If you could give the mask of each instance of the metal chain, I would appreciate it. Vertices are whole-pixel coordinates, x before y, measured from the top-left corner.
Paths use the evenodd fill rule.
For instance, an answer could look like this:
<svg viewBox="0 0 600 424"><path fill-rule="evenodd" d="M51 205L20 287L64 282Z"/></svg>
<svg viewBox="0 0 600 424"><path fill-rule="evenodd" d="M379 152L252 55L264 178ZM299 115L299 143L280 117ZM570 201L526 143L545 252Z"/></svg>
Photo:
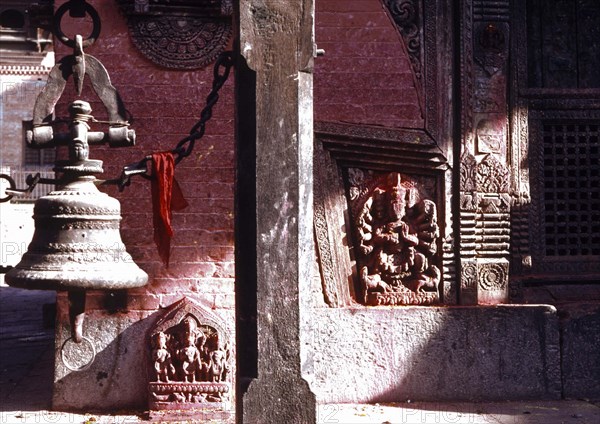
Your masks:
<svg viewBox="0 0 600 424"><path fill-rule="evenodd" d="M171 152L176 155L175 160L176 166L182 160L191 154L195 146L196 141L204 136L206 124L212 117L212 112L219 99L219 92L229 77L233 63L233 53L230 51L225 51L218 56L213 69L213 79L212 88L206 99L206 104L200 114L200 118L196 124L192 127L188 135L179 141L176 146ZM137 162L124 166L121 174L119 178L104 181L100 184L116 184L122 192L125 187L130 185L131 176L138 175L150 180L153 177L148 173L147 164L153 157L150 155Z"/></svg>
<svg viewBox="0 0 600 424"><path fill-rule="evenodd" d="M179 141L176 147L172 152L177 155L175 162L177 164L184 158L190 155L197 140L203 137L205 130L205 125L212 117L212 110L219 100L219 91L228 79L233 63L233 55L231 51L225 51L219 55L213 69L213 81L211 91L206 99L206 104L201 112L199 121L192 127L188 136Z"/></svg>

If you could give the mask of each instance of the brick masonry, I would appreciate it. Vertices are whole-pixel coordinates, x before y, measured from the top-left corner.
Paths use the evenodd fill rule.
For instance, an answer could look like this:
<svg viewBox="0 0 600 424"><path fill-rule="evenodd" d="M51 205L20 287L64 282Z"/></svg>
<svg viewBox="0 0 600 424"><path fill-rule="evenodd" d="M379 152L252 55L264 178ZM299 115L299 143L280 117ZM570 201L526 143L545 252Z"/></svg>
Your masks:
<svg viewBox="0 0 600 424"><path fill-rule="evenodd" d="M315 60L314 90L315 120L384 126L394 128L424 128L424 119L421 113L415 83L408 56L402 38L387 14L382 2L365 0L340 1L336 0L323 0L315 2L315 36L318 47L325 50L325 55Z"/></svg>
<svg viewBox="0 0 600 424"><path fill-rule="evenodd" d="M176 177L189 204L189 208L173 213L174 233L170 265L167 269L160 261L153 243L150 186L148 181L138 178L121 194L113 186L102 190L121 201L123 219L121 226L122 238L137 264L149 274L149 283L146 288L130 292L127 309L156 309L157 304L164 306L164 298L171 298L174 292L180 296L189 295L219 308L233 308L233 185L234 180L233 99L233 78L223 88L219 103L213 111L213 118L207 126L207 136L198 142L192 155L184 160L176 170ZM97 1L92 3L104 22L99 40L85 51L103 63L132 117L131 123L137 134L136 146L131 148L92 147L91 157L103 160L105 173L102 177L110 178L119 175L123 165L136 161L153 152L170 150L183 138L197 121L212 83L212 67L194 71L177 71L160 68L148 60L133 46L127 29L126 18L113 3ZM105 118L105 109L88 85L81 98L92 100L93 115L98 119ZM66 115L66 106L74 94L70 83L57 108L58 116ZM56 49L58 58L70 53L68 48L58 42ZM73 34L78 23L67 16L63 20L64 27L72 27ZM89 32L89 27L81 27L80 32L85 35ZM93 296L87 308L101 307L94 304ZM156 300L141 300L145 296Z"/></svg>

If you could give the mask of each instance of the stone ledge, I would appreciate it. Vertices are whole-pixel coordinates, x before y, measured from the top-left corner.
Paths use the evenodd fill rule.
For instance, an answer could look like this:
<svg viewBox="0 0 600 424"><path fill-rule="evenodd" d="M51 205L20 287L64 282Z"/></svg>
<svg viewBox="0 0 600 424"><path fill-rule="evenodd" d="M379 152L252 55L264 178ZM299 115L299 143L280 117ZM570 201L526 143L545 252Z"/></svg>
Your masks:
<svg viewBox="0 0 600 424"><path fill-rule="evenodd" d="M397 307L318 309L313 310L315 326L312 338L306 341L314 347L314 361L311 385L319 403L360 403L412 401L478 401L544 399L561 399L560 349L558 319L555 307L548 305L501 305L486 307Z"/></svg>
<svg viewBox="0 0 600 424"><path fill-rule="evenodd" d="M563 390L565 398L576 399L584 398L600 400L600 303L587 303L580 302L557 306L561 319L562 365Z"/></svg>

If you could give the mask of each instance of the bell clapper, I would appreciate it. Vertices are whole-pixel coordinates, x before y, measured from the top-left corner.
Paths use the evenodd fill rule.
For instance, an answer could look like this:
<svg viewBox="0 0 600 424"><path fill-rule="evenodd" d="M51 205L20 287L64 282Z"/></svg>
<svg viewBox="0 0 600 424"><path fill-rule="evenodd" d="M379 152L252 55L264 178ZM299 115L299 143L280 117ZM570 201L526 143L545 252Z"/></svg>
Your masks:
<svg viewBox="0 0 600 424"><path fill-rule="evenodd" d="M71 290L68 292L69 308L69 313L71 328L71 335L73 340L77 343L81 343L83 340L83 324L85 317L85 311L86 291Z"/></svg>

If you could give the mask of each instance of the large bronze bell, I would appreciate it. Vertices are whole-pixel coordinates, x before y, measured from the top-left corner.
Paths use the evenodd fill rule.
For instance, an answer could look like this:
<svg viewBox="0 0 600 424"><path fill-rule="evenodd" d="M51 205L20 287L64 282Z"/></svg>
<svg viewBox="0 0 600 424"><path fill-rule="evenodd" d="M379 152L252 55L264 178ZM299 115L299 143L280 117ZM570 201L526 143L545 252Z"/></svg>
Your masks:
<svg viewBox="0 0 600 424"><path fill-rule="evenodd" d="M128 128L123 105L115 89L111 84L106 70L98 60L88 55L83 55L81 39L78 35L74 55L65 57L52 69L46 86L37 99L34 109L34 127L27 135L30 147L37 148L60 146L68 146L69 160L57 161L54 170L61 176L56 181L58 189L38 199L34 207L35 233L27 251L20 262L6 274L5 281L11 286L29 289L65 290L69 292L72 339L79 344L83 339L82 330L85 306L85 290L120 290L143 286L148 280L147 274L136 265L126 250L119 233L120 215L120 205L119 201L98 190L96 175L103 172L102 161L89 159L89 144L108 144L115 147L133 145L135 141L135 132ZM80 95L84 75L89 76L93 87L108 111L110 126L107 133L90 131L88 121L93 120L89 103L82 100L73 101L69 108L69 133L54 134L50 121L53 110L65 86L66 78L72 74Z"/></svg>
<svg viewBox="0 0 600 424"><path fill-rule="evenodd" d="M121 240L119 226L121 218L119 201L99 191L94 183L96 179L93 174L102 172L102 162L81 157L83 152L87 150L85 135L87 123L75 121L71 123L71 132L78 132L72 142L78 146L70 148L72 157L67 161L58 162L54 170L64 173L58 189L38 199L34 207L35 232L27 251L18 265L6 274L6 280L9 285L29 289L71 290L97 289L114 290L133 288L145 285L148 277L133 261ZM90 111L88 102L76 101L71 105L72 117Z"/></svg>

